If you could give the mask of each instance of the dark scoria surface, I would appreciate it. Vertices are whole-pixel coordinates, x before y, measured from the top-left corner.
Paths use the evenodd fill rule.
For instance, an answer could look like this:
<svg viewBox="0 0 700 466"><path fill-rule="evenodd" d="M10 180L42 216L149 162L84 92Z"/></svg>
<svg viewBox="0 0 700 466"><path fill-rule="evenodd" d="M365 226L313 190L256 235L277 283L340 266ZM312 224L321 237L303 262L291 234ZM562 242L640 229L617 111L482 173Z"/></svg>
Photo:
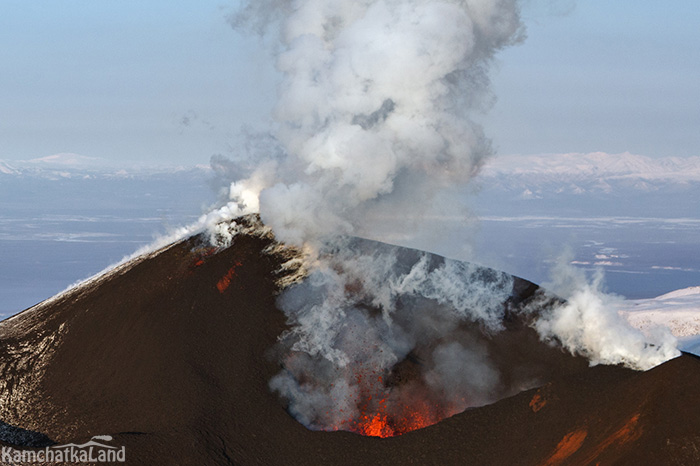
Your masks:
<svg viewBox="0 0 700 466"><path fill-rule="evenodd" d="M625 464L700 464L700 403L696 400L700 379L700 360L687 354L644 373L616 367L589 367L585 361L540 343L531 329L515 318L500 335L496 349L512 361L513 370L524 364L545 366L543 385L484 407L468 410L427 428L384 440L345 432L311 432L291 417L267 383L281 369L270 353L285 326L285 317L275 306L277 272L284 257L264 251L273 241L268 237L239 235L231 247L218 251L202 246L197 239L180 242L0 323L0 437L4 444L24 448L72 442L83 443L96 435L112 435L112 445L126 447L127 464L235 465L330 465L473 464L486 465ZM518 306L538 291L537 286L516 278L511 306Z"/></svg>

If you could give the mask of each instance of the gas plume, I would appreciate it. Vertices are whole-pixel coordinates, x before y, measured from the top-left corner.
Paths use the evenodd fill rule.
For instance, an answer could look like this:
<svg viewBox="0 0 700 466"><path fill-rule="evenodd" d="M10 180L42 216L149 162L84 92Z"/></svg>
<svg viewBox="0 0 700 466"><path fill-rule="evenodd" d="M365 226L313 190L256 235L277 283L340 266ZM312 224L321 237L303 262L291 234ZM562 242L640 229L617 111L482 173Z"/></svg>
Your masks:
<svg viewBox="0 0 700 466"><path fill-rule="evenodd" d="M497 51L524 38L516 0L462 0L286 1L248 1L231 20L235 27L254 30L266 38L282 78L275 114L276 127L273 133L280 150L231 187L231 199L241 213L258 211L280 240L298 245L339 233L372 236L372 223L385 212L415 214L429 208L436 193L446 187L469 180L493 150L481 127L472 120L473 113L482 110L490 100L488 68ZM398 195L393 195L398 184L408 186Z"/></svg>
<svg viewBox="0 0 700 466"><path fill-rule="evenodd" d="M278 240L305 250L307 279L286 288L279 298L279 307L288 316L289 329L281 338L277 351L283 369L269 384L287 402L291 413L309 428L331 430L343 429L381 437L399 434L429 425L469 407L482 405L541 383L538 370L508 373L509 357L493 355L489 339L502 331L514 284L510 276L486 268L347 238L351 236L377 237L377 226L384 218L394 231L408 231L408 220L436 211L450 213L461 206L445 193L471 180L493 148L473 116L487 108L491 100L488 73L496 52L525 38L517 0L248 0L229 20L236 29L258 34L281 75L272 131L252 144L232 165L220 158L213 161L221 177L234 179L226 188L227 204L201 220L217 241L230 242L236 232L218 222L257 212ZM649 354L655 363L671 356L666 347L649 350L636 335L620 340L614 349L609 342L622 330L614 319L589 327L589 311L600 317L585 292L561 306L549 306L558 300L546 295L540 304L549 311L532 324L542 338L602 363L623 363L646 369Z"/></svg>
<svg viewBox="0 0 700 466"><path fill-rule="evenodd" d="M572 353L587 357L592 364L622 364L628 367L640 370L647 370L670 359L680 355L677 346L677 341L668 328L658 327L645 334L631 326L618 312L623 298L603 292L603 269L597 269L591 281L586 277L585 272L571 265L572 256L569 251L561 255L552 271L552 282L543 285L548 289L566 299L566 303L540 315L534 326L543 340L552 342L563 347Z"/></svg>
<svg viewBox="0 0 700 466"><path fill-rule="evenodd" d="M378 436L395 435L429 425L472 406L480 406L534 384L533 373L508 384L502 383L498 362L490 357L487 340L489 335L502 330L505 303L511 295L514 279L509 275L469 263L459 262L420 252L361 240L347 240L340 246L321 251L319 264L302 283L292 287L280 297L279 305L289 318L290 328L280 339L283 369L269 385L288 401L290 411L302 422L311 428L328 430L343 429Z"/></svg>

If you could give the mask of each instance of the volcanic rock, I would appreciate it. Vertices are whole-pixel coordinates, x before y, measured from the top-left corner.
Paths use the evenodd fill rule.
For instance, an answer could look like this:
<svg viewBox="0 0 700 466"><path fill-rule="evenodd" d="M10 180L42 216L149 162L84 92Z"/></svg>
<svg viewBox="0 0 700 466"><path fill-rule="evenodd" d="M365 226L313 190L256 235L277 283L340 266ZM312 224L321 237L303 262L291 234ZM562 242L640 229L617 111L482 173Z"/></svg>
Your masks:
<svg viewBox="0 0 700 466"><path fill-rule="evenodd" d="M281 367L273 353L279 337L287 327L286 318L275 304L281 286L299 279L303 272L294 261L294 251L276 244L270 232L250 224L226 247L213 248L203 236L189 238L133 260L0 323L0 445L23 451L71 443L82 444L97 436L112 436L111 445L126 447L126 464L235 465L327 465L478 464L483 465L700 464L700 405L697 401L697 388L700 384L700 360L688 353L644 373L613 366L589 366L588 362L540 341L526 322L513 316L493 343L493 352L500 354L501 365L514 371L524 365L543 367L541 385L484 407L470 409L431 426L391 438L368 437L349 432L311 431L295 420L268 384ZM536 285L516 277L508 307L524 306L540 291Z"/></svg>

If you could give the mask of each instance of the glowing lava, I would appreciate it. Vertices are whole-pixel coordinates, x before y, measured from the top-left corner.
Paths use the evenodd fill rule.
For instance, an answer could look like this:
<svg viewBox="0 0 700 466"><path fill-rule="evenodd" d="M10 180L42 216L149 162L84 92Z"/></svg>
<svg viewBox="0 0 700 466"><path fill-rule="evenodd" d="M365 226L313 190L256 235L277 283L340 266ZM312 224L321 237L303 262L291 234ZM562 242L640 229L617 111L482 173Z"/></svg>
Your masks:
<svg viewBox="0 0 700 466"><path fill-rule="evenodd" d="M402 406L395 412L388 412L385 404L381 406L379 411L372 413L367 413L363 412L358 419L349 422L349 430L362 435L379 437L383 438L401 435L411 431L423 428L429 426L438 422L445 417L442 410L437 407L431 407L427 404L423 403L419 403L411 406L406 405Z"/></svg>
<svg viewBox="0 0 700 466"><path fill-rule="evenodd" d="M390 437L395 435L394 431L388 423L386 414L377 413L373 416L363 415L361 421L357 424L358 433L367 436L373 436L385 438L386 437Z"/></svg>
<svg viewBox="0 0 700 466"><path fill-rule="evenodd" d="M437 403L428 402L425 398L408 390L395 391L385 386L382 377L366 377L361 373L357 373L355 378L361 388L360 397L356 405L359 412L356 418L342 421L339 430L347 430L363 435L384 438L396 436L432 425L447 417L449 411Z"/></svg>
<svg viewBox="0 0 700 466"><path fill-rule="evenodd" d="M217 289L218 289L219 293L223 293L227 290L231 283L231 282L236 275L236 269L241 266L241 263L237 261L229 270L226 275L219 280L216 285Z"/></svg>

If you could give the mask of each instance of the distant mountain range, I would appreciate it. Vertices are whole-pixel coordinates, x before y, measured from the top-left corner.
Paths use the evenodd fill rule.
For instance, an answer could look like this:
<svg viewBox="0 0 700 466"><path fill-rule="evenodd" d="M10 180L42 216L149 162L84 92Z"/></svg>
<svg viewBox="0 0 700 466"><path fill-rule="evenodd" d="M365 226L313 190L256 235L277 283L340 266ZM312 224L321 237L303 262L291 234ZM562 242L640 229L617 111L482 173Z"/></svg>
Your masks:
<svg viewBox="0 0 700 466"><path fill-rule="evenodd" d="M125 167L114 162L72 154L57 154L52 156L25 161L0 161L0 216L17 219L46 214L81 215L107 215L132 217L141 215L152 216L159 212L201 214L202 210L215 201L219 185L226 186L227 182L216 180L212 169L206 165L195 166L133 165Z"/></svg>
<svg viewBox="0 0 700 466"><path fill-rule="evenodd" d="M609 193L617 188L632 189L642 191L652 191L673 185L679 187L688 187L693 184L700 184L700 157L678 158L680 157L654 158L627 153L611 154L598 152L585 154L580 153L537 155L520 155L498 156L489 161L481 173L481 178L486 182L493 183L509 191L523 189L522 196L536 196L552 190L557 193L567 192L577 194L588 192L598 192Z"/></svg>
<svg viewBox="0 0 700 466"><path fill-rule="evenodd" d="M479 189L476 198L477 210L483 215L604 215L625 216L696 217L700 209L700 157L677 157L655 158L627 153L611 154L598 152L536 155L507 155L494 157L488 161L472 185ZM223 188L234 174L221 172L221 167L132 164L127 166L111 161L68 153L22 161L0 161L0 192L14 183L66 180L108 180L117 183L121 180L140 180L151 183L179 184L186 191L191 179L200 185L208 182Z"/></svg>
<svg viewBox="0 0 700 466"><path fill-rule="evenodd" d="M5 162L1 160L0 161L0 174L9 175L16 174L17 170Z"/></svg>
<svg viewBox="0 0 700 466"><path fill-rule="evenodd" d="M679 157L653 158L628 153L610 154L597 152L587 154L577 153L561 154L496 156L487 163L477 179L481 191L478 197L488 212L505 208L507 204L519 211L554 212L565 210L569 214L578 212L588 214L678 216L697 216L700 195L700 157Z"/></svg>
<svg viewBox="0 0 700 466"><path fill-rule="evenodd" d="M69 153L62 153L34 159L18 161L10 161L0 160L0 180L16 177L51 180L108 178L112 179L127 178L140 178L173 174L194 173L199 176L211 174L212 170L209 165L200 165L184 166L180 165L132 164L126 165L111 161Z"/></svg>
<svg viewBox="0 0 700 466"><path fill-rule="evenodd" d="M502 155L491 158L482 169L478 178L485 188L498 188L511 192L522 190L521 195L532 197L547 192L582 194L588 192L610 193L617 188L652 191L673 185L682 188L700 183L700 156L683 158L679 157L654 158L627 153L616 154L596 153L576 153L533 155ZM189 171L212 172L210 165L160 165L148 164L126 165L111 161L69 153L62 153L23 161L10 161L0 160L0 175L15 175L49 177L60 173L63 178L88 174L121 177L137 174L176 173Z"/></svg>

